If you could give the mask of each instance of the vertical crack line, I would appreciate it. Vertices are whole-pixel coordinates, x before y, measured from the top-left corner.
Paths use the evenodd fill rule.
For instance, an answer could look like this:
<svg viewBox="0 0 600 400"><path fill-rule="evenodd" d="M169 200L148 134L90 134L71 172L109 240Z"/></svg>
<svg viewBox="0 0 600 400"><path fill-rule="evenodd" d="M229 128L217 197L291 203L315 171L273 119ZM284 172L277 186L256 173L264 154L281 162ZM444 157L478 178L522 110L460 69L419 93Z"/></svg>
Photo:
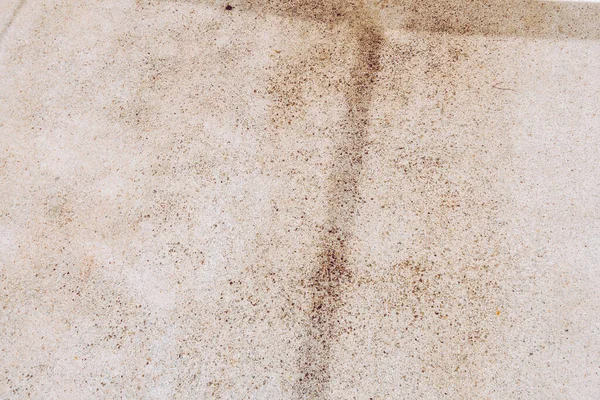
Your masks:
<svg viewBox="0 0 600 400"><path fill-rule="evenodd" d="M14 11L8 21L5 25L0 32L0 43L3 41L4 37L13 23L14 21L26 2L26 0L20 0L20 1L14 10Z"/></svg>
<svg viewBox="0 0 600 400"><path fill-rule="evenodd" d="M332 345L338 336L339 310L343 302L344 290L351 284L352 274L348 266L349 249L348 245L352 232L357 205L359 201L359 184L365 153L373 92L380 66L380 53L383 42L383 34L368 14L367 10L361 7L352 14L348 21L353 39L357 48L345 95L347 111L335 148L332 170L329 179L327 222L320 241L320 251L317 266L308 281L311 299L311 303L308 315L308 324L300 351L300 375L295 386L295 392L298 398L307 399L326 398L331 377Z"/></svg>

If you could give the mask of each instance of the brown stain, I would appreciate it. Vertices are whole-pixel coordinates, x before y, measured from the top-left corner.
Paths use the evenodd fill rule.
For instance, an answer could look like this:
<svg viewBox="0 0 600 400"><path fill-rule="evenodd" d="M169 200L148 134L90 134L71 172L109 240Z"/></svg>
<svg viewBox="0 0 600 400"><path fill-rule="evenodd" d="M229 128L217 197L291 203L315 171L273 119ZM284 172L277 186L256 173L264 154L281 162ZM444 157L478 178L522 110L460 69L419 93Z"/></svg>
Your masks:
<svg viewBox="0 0 600 400"><path fill-rule="evenodd" d="M327 219L320 245L322 248L318 266L309 279L309 286L312 292L312 306L309 312L309 323L299 362L301 377L295 387L298 398L320 398L326 395L330 378L331 346L337 336L336 332L337 316L345 291L351 283L353 273L348 265L349 250L348 243L352 235L354 217L359 199L359 184L366 148L366 139L370 116L373 90L380 67L379 59L383 38L382 33L366 11L358 12L349 22L356 41L357 51L345 95L348 109L345 123L337 138L333 167L330 173L330 182Z"/></svg>
<svg viewBox="0 0 600 400"><path fill-rule="evenodd" d="M309 294L306 323L300 341L297 364L299 377L293 384L294 397L311 399L327 397L332 359L332 346L339 334L338 315L345 294L352 284L352 269L349 265L350 245L357 206L360 202L359 185L366 149L373 92L380 69L380 55L384 40L382 31L372 11L363 3L356 1L332 2L317 0L277 1L231 3L234 11L277 15L318 25L326 35L326 40L337 43L311 43L306 54L296 55L291 61L281 56L267 92L272 100L269 111L271 126L277 134L268 138L277 143L279 134L305 118L310 95L325 89L341 94L345 103L345 111L339 126L330 126L326 128L333 142L333 157L328 169L327 209L319 240L317 256L302 285ZM331 76L331 67L345 57L351 56L349 74L345 77Z"/></svg>
<svg viewBox="0 0 600 400"><path fill-rule="evenodd" d="M342 125L333 129L334 153L327 191L327 214L318 245L319 252L305 284L310 294L310 301L297 363L300 375L293 388L297 398L328 398L334 345L339 336L340 309L348 290L361 283L349 263L352 252L350 245L357 206L361 203L359 188L366 149L373 93L381 66L383 28L366 6L352 2L296 1L268 1L259 3L232 3L229 13L249 11L276 15L318 23L326 31L333 31L343 25L344 37L335 37L354 51L349 79L338 82L336 89L344 93L346 110ZM581 7L543 5L538 2L501 2L496 6L483 2L415 0L390 5L400 9L405 18L396 28L412 31L461 35L598 38L596 27L572 28L568 23ZM446 320L450 318L443 307L429 309L428 303L447 297L444 301L451 306L460 304L461 299L452 296L453 287L439 280L445 268L450 270L451 265L430 261L427 254L417 261L409 258L392 266L391 281L367 282L391 295L388 301L393 308L413 318L406 328L430 329L432 319ZM410 189L448 189L447 193L425 193L422 199L426 207L415 205L415 209L425 227L423 235L434 250L444 247L440 225L449 223L442 218L462 200L451 191L451 185L430 180L436 172L444 170L445 164L429 154L431 149L425 144L421 150L424 154L405 155L402 159L412 162L405 173ZM486 272L490 266L468 266L455 274L459 287L467 291L472 302L466 314L457 316L455 320L464 327L451 326L442 336L450 341L457 341L456 328L470 342L479 343L487 337L484 323L479 322L492 310L496 311L494 275ZM271 90L273 123L278 125L293 124L295 119L302 118L306 105L301 91L309 73L321 63L329 62L328 56L306 54L299 66L288 60L280 65L281 78ZM446 68L452 61L429 59L427 77L449 97L456 82L469 80ZM428 57L438 49L417 49L422 53L406 57ZM451 362L438 361L438 365L449 368ZM458 49L453 57L462 58L462 49ZM436 354L425 354L433 364ZM392 295L399 286L403 289L399 295ZM409 100L413 93L406 91ZM552 25L548 21L559 21Z"/></svg>
<svg viewBox="0 0 600 400"><path fill-rule="evenodd" d="M262 15L269 14L327 24L336 24L354 19L354 15L364 12L366 4L378 9L382 16L379 20L380 25L386 29L397 29L420 32L446 33L460 35L470 35L593 40L600 39L600 5L592 2L582 2L543 0L386 0L367 1L363 4L354 0L335 2L328 2L321 0L300 0L292 1L270 0L258 0L254 1L241 0L229 3L236 11ZM211 0L206 3L222 4ZM357 18L368 20L371 16Z"/></svg>
<svg viewBox="0 0 600 400"><path fill-rule="evenodd" d="M373 91L380 68L379 58L383 40L383 34L372 14L363 4L307 1L284 4L278 11L292 17L323 23L330 31L342 25L348 37L341 38L342 44L351 47L354 53L348 80L337 83L337 88L345 95L346 111L340 127L334 130L334 153L328 181L326 219L318 246L320 250L315 266L305 282L310 295L307 323L299 351L298 367L300 376L293 386L295 397L312 399L327 397L332 357L332 346L339 334L338 323L338 312L343 302L344 293L352 283L352 270L348 264L350 251L349 242L353 234L354 217L359 200L359 183L365 155ZM301 73L320 62L330 62L326 55L321 61L318 57L303 59L297 69L286 65L285 70L297 72L287 75L285 83L271 91L276 95L273 110L280 124L291 123L303 111L302 85L304 81Z"/></svg>
<svg viewBox="0 0 600 400"><path fill-rule="evenodd" d="M405 16L404 24L405 29L417 31L440 32L463 35L530 37L585 39L600 39L600 28L596 22L598 18L587 18L594 15L600 18L600 8L597 4L531 0L499 0L495 1L483 0L416 0L400 1L394 0L390 3L400 8Z"/></svg>
<svg viewBox="0 0 600 400"><path fill-rule="evenodd" d="M504 118L514 92L494 90L490 85L497 79L511 77L503 72L502 52L503 38L485 39L432 33L391 37L381 60L383 69L377 88L377 105L373 117L372 153L379 170L385 165L385 176L371 176L376 183L367 192L376 199L360 214L377 221L392 232L388 239L384 236L378 245L389 248L382 255L372 257L365 251L364 266L354 279L371 304L376 301L378 305L367 312L349 307L348 313L358 315L373 339L369 346L386 349L378 354L382 365L393 362L384 352L406 355L409 361L401 367L415 391L437 392L440 397L465 398L478 397L486 359L480 355L493 348L498 327L495 312L502 303L503 290L498 283L507 267L497 210L505 199L494 183L498 176L495 167L503 168L503 162L510 159L510 143L506 143ZM506 84L518 88L516 80ZM377 364L364 362L373 369ZM355 336L362 337L367 333L358 332Z"/></svg>

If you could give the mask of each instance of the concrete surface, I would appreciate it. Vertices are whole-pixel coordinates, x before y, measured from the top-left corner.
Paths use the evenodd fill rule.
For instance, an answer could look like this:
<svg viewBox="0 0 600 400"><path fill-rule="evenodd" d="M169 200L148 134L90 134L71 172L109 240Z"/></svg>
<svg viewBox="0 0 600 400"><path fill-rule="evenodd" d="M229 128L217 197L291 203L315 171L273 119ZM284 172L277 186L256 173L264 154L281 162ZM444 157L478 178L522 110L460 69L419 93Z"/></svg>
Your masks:
<svg viewBox="0 0 600 400"><path fill-rule="evenodd" d="M0 399L600 399L600 5L592 3L485 0L259 1L2 0L0 8Z"/></svg>

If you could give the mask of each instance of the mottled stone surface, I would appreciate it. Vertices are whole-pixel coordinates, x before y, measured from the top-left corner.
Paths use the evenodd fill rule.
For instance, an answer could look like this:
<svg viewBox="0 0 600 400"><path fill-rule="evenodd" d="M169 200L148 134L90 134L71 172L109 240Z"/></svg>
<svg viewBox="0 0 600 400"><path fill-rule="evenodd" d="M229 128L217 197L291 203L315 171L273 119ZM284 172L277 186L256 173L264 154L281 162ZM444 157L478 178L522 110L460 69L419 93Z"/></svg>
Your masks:
<svg viewBox="0 0 600 400"><path fill-rule="evenodd" d="M499 0L377 0L140 1L4 0L0 7L0 399L50 399L600 399L600 22L600 3Z"/></svg>

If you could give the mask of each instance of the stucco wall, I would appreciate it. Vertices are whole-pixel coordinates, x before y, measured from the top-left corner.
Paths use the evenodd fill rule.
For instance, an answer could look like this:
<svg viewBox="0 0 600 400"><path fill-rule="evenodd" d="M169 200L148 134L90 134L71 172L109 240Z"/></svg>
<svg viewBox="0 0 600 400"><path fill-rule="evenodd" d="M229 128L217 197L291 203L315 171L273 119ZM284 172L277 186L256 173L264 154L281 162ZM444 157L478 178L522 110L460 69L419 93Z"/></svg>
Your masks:
<svg viewBox="0 0 600 400"><path fill-rule="evenodd" d="M600 399L600 97L600 4L571 2L424 0L361 2L283 1L12 1L0 5L0 285L0 397L8 399L172 398L215 399Z"/></svg>

